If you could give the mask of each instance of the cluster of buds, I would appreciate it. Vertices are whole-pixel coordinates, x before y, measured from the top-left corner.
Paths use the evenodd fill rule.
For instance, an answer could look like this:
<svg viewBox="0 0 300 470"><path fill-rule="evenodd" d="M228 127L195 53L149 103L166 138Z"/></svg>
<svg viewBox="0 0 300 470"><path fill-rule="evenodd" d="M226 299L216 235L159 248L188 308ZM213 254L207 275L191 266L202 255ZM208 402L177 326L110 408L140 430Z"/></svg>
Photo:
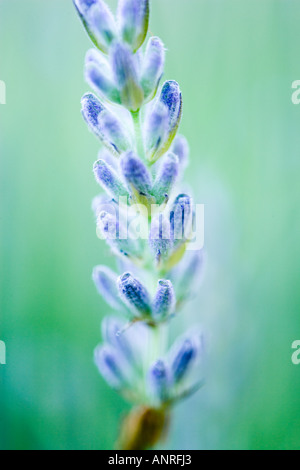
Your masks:
<svg viewBox="0 0 300 470"><path fill-rule="evenodd" d="M169 351L163 356L149 364L149 353L155 357L155 351L151 351L147 346L152 345L152 331L144 324L139 322L131 328L123 331L125 323L117 317L109 316L102 321L102 333L105 344L97 347L95 353L95 360L102 375L112 388L120 391L132 402L147 404L153 407L169 406L191 392L195 386L191 381L191 373L196 360L203 352L203 341L200 333L193 332L178 339ZM183 385L189 383L191 387L183 389Z"/></svg>
<svg viewBox="0 0 300 470"><path fill-rule="evenodd" d="M93 279L99 292L115 313L112 317L105 318L102 325L103 343L95 350L95 362L105 380L132 402L158 410L169 409L172 404L198 388L201 381L195 378L196 367L203 355L203 339L197 330L179 338L169 351L167 337L170 320L176 315L195 290L203 264L203 253L188 250L195 217L193 198L181 188L184 171L188 163L189 147L185 138L177 134L182 114L182 94L176 81L161 82L165 60L165 49L161 39L151 36L144 47L148 34L149 12L149 0L119 0L116 18L103 0L73 0L83 24L95 47L87 52L85 63L85 78L94 92L85 94L82 99L82 114L89 128L103 144L93 169L96 180L105 192L93 200L98 236L105 239L118 260L119 275L106 266L97 266L93 272Z"/></svg>

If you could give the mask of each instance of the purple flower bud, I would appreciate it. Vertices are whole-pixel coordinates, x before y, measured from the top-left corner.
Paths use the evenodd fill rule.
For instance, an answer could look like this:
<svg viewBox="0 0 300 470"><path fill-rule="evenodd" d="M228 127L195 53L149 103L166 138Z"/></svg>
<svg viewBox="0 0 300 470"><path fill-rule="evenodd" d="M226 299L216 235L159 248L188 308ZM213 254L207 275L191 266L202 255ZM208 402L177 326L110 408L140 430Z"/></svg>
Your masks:
<svg viewBox="0 0 300 470"><path fill-rule="evenodd" d="M99 160L95 162L93 170L97 181L110 196L117 200L121 197L126 197L128 194L126 189L123 185L117 174L112 167L111 167L103 160Z"/></svg>
<svg viewBox="0 0 300 470"><path fill-rule="evenodd" d="M111 214L104 211L102 211L99 215L97 223L98 228L100 229L105 239L113 245L118 242L117 241L119 236L119 224L117 218Z"/></svg>
<svg viewBox="0 0 300 470"><path fill-rule="evenodd" d="M186 241L190 235L192 229L193 215L193 211L192 200L189 196L184 194L180 194L175 200L170 213L170 221L175 245L182 242Z"/></svg>
<svg viewBox="0 0 300 470"><path fill-rule="evenodd" d="M121 353L126 360L132 365L135 361L135 357L130 344L126 336L126 333L122 332L124 326L124 322L116 318L112 317L106 317L102 322L102 335L104 341L112 346Z"/></svg>
<svg viewBox="0 0 300 470"><path fill-rule="evenodd" d="M131 310L133 314L142 317L151 315L151 302L150 297L145 287L136 279L129 273L125 273L119 277L118 282L118 286L121 297L125 303Z"/></svg>
<svg viewBox="0 0 300 470"><path fill-rule="evenodd" d="M110 386L116 389L120 389L126 387L128 383L128 378L126 375L126 366L120 353L110 346L106 345L104 346L98 346L95 351L94 355L95 363L98 368L100 373Z"/></svg>
<svg viewBox="0 0 300 470"><path fill-rule="evenodd" d="M151 176L148 170L141 160L139 159L133 151L129 151L121 156L120 164L123 175L126 181L129 188L133 188L138 194L148 196L152 188L152 183Z"/></svg>
<svg viewBox="0 0 300 470"><path fill-rule="evenodd" d="M101 211L102 212L104 210L103 205L105 206L110 200L111 199L107 196L108 195L100 194L93 198L92 203L92 210L96 219L97 219Z"/></svg>
<svg viewBox="0 0 300 470"><path fill-rule="evenodd" d="M167 81L163 86L159 100L163 104L168 108L169 125L168 130L168 134L166 139L158 152L155 157L156 160L165 153L170 147L175 137L181 120L182 112L182 97L178 83L174 81Z"/></svg>
<svg viewBox="0 0 300 470"><path fill-rule="evenodd" d="M144 99L143 91L139 83L136 58L127 46L116 42L112 47L110 56L111 58L111 64L115 82L117 84L120 94L122 104L129 110L134 112L140 109Z"/></svg>
<svg viewBox="0 0 300 470"><path fill-rule="evenodd" d="M165 56L165 51L164 46L160 38L156 37L151 37L148 42L142 69L141 78L140 82L144 92L145 99L149 100L153 98L155 95L164 70Z"/></svg>
<svg viewBox="0 0 300 470"><path fill-rule="evenodd" d="M166 140L168 135L169 125L169 116L168 109L163 103L157 102L156 104L147 115L145 123L145 139L147 158L151 161L155 161L155 156L158 152L163 146Z"/></svg>
<svg viewBox="0 0 300 470"><path fill-rule="evenodd" d="M186 339L177 343L174 348L172 352L173 358L171 365L171 369L173 377L174 382L177 383L184 379L191 367L193 363L197 357L198 351L197 345L195 343L192 338L190 339Z"/></svg>
<svg viewBox="0 0 300 470"><path fill-rule="evenodd" d="M188 166L189 156L189 145L186 138L185 137L181 135L177 135L173 143L172 148L172 152L178 157L180 170L186 170L184 169Z"/></svg>
<svg viewBox="0 0 300 470"><path fill-rule="evenodd" d="M176 289L177 301L182 302L189 298L193 296L199 288L201 281L205 262L204 261L204 254L203 250L195 252L193 251L185 253L186 255L177 267L172 270L170 274L171 279L172 279Z"/></svg>
<svg viewBox="0 0 300 470"><path fill-rule="evenodd" d="M119 173L119 161L107 148L103 148L99 151L98 156L98 160L104 160L107 165L108 165L115 170L115 172Z"/></svg>
<svg viewBox="0 0 300 470"><path fill-rule="evenodd" d="M105 266L98 266L94 268L92 276L94 282L99 293L110 306L114 309L119 309L123 306L119 298L117 286L117 276L112 270Z"/></svg>
<svg viewBox="0 0 300 470"><path fill-rule="evenodd" d="M136 240L128 236L128 227L121 222L118 218L111 214L104 211L99 214L97 223L97 227L100 231L100 235L104 238L111 248L116 255L121 255L126 256L132 258L140 258L141 252L140 240Z"/></svg>
<svg viewBox="0 0 300 470"><path fill-rule="evenodd" d="M169 199L172 190L178 177L179 169L178 157L174 153L169 153L163 160L160 166L153 188L152 193L156 200L156 203L160 205L164 202Z"/></svg>
<svg viewBox="0 0 300 470"><path fill-rule="evenodd" d="M167 81L163 85L160 97L160 101L168 107L169 113L169 122L170 130L173 131L175 127L177 129L181 118L182 108L182 97L180 89L178 83L175 81Z"/></svg>
<svg viewBox="0 0 300 470"><path fill-rule="evenodd" d="M149 0L119 0L117 15L118 22L122 39L130 45L134 52L141 47L146 37L148 31L149 17Z"/></svg>
<svg viewBox="0 0 300 470"><path fill-rule="evenodd" d="M97 136L100 137L100 133L99 129L98 120L99 115L103 112L105 108L95 95L91 93L86 93L83 97L81 101L82 107L82 114L91 131Z"/></svg>
<svg viewBox="0 0 300 470"><path fill-rule="evenodd" d="M115 21L113 16L106 3L102 0L73 0L74 4L86 30L94 44L103 52L107 53L110 45L117 35L117 30Z"/></svg>
<svg viewBox="0 0 300 470"><path fill-rule="evenodd" d="M128 132L121 122L118 117L110 111L104 110L99 116L98 120L98 124L99 130L101 134L103 143L107 148L112 149L113 153L118 155L127 150L131 147L131 143L128 137Z"/></svg>
<svg viewBox="0 0 300 470"><path fill-rule="evenodd" d="M115 216L117 216L119 212L119 208L118 203L109 197L105 194L100 194L93 198L92 203L92 210L94 213L96 219L98 218L101 212L105 211Z"/></svg>
<svg viewBox="0 0 300 470"><path fill-rule="evenodd" d="M87 54L85 61L85 78L87 82L94 90L98 94L114 103L121 104L120 94L114 82L109 62L107 60L101 53L95 49L90 49Z"/></svg>
<svg viewBox="0 0 300 470"><path fill-rule="evenodd" d="M152 219L149 238L149 244L150 248L154 255L158 264L161 260L165 260L168 258L171 251L173 247L173 237L171 231L171 226L169 220L163 216L162 212L161 214Z"/></svg>
<svg viewBox="0 0 300 470"><path fill-rule="evenodd" d="M86 93L82 99L82 114L90 129L102 142L111 152L118 156L123 151L130 147L131 145L128 135L120 120L112 112L105 108L99 99L93 93Z"/></svg>
<svg viewBox="0 0 300 470"><path fill-rule="evenodd" d="M169 387L170 383L169 379L169 375L166 364L163 360L159 360L154 364L152 365L149 371L148 377L148 381L151 394L154 397L155 401L161 402L165 402L169 397Z"/></svg>
<svg viewBox="0 0 300 470"><path fill-rule="evenodd" d="M153 311L154 319L159 321L165 319L173 313L174 313L176 302L174 289L171 280L158 280L158 286L156 294L154 299L153 306Z"/></svg>

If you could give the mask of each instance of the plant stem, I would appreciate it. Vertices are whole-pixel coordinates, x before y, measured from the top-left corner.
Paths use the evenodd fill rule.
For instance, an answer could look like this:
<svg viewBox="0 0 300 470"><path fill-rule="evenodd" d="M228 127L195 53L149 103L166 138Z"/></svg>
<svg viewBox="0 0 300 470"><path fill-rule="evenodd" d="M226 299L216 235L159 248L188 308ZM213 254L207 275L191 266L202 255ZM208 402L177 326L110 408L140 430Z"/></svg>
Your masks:
<svg viewBox="0 0 300 470"><path fill-rule="evenodd" d="M138 154L140 158L145 159L145 153L144 144L141 126L140 117L140 110L139 110L135 112L131 112L132 117L134 126L135 137L136 141L136 149Z"/></svg>
<svg viewBox="0 0 300 470"><path fill-rule="evenodd" d="M152 363L159 358L160 358L161 354L161 340L160 342L161 336L161 329L159 325L156 325L156 326L152 328L153 334L153 341L151 351L152 358L151 363Z"/></svg>

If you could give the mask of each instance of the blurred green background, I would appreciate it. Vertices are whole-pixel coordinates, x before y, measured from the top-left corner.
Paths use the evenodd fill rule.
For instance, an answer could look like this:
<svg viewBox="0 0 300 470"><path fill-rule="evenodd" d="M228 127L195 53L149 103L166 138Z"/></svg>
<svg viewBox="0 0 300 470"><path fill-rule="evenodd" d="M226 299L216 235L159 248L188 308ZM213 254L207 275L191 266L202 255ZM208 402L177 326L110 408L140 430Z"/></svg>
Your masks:
<svg viewBox="0 0 300 470"><path fill-rule="evenodd" d="M151 32L162 37L168 49L166 78L179 80L184 95L184 114L181 130L191 142L191 162L186 177L194 188L198 203L206 204L206 239L207 265L205 277L197 298L174 324L174 330L201 323L208 334L209 354L205 389L175 409L171 435L163 447L169 449L300 449L300 368L291 364L291 342L300 338L299 241L300 107L291 103L291 83L300 78L299 31L300 2L295 0L152 0ZM0 337L7 345L7 366L0 366L0 449L112 449L120 417L128 408L127 404L106 386L93 364L92 351L100 339L100 320L108 311L91 282L91 271L94 264L114 262L104 243L97 239L90 204L98 189L92 174L92 165L99 147L96 139L88 132L80 114L80 97L88 89L83 80L83 58L90 44L76 15L71 0L0 0L0 77L7 85L7 105L0 105L0 251Z"/></svg>

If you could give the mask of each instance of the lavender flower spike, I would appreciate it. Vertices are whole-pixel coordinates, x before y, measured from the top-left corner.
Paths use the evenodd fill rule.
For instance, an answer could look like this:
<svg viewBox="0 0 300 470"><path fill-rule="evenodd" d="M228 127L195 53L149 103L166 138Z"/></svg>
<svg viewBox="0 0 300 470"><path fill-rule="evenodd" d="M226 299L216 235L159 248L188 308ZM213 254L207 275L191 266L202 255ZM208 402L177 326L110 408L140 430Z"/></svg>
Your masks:
<svg viewBox="0 0 300 470"><path fill-rule="evenodd" d="M163 435L171 410L176 402L196 391L199 381L192 384L200 349L195 333L180 339L169 352L168 337L171 321L194 291L203 264L202 255L188 249L195 249L195 245L189 242L195 215L192 198L178 188L188 161L189 149L186 139L177 134L182 115L182 96L178 82L171 80L159 85L164 72L165 49L161 38L150 36L146 47L142 48L147 36L149 19L149 0L118 0L116 19L103 0L73 0L82 21L96 47L87 53L85 61L85 79L96 94L88 93L82 97L82 114L89 128L99 139L103 147L93 168L96 180L104 191L94 199L92 206L97 223L97 234L111 247L111 254L118 260L116 273L106 266L97 266L92 273L98 291L114 312L102 322L103 345L95 350L95 363L105 380L135 406L124 421L117 447L126 450L142 450L154 447Z"/></svg>

